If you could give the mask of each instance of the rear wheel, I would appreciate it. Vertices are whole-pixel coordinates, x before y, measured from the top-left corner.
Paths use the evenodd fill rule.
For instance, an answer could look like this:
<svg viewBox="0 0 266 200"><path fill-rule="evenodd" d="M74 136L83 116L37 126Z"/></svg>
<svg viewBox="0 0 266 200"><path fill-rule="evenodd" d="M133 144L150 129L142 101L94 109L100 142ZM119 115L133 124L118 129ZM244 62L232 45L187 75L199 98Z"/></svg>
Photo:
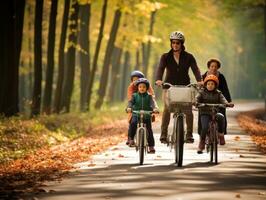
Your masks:
<svg viewBox="0 0 266 200"><path fill-rule="evenodd" d="M140 165L142 165L144 160L144 149L145 151L144 142L144 131L145 130L141 129L139 131L139 161Z"/></svg>
<svg viewBox="0 0 266 200"><path fill-rule="evenodd" d="M184 129L183 116L178 116L177 121L176 129L176 133L175 150L175 160L178 166L178 167L182 167L183 160L183 156L184 140Z"/></svg>

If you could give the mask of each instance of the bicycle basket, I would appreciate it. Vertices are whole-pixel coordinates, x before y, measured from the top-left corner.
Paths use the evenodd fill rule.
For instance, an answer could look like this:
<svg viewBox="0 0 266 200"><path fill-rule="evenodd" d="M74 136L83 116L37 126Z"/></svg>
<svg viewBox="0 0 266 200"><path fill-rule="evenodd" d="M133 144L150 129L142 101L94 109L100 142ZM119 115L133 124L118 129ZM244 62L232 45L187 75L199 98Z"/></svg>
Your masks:
<svg viewBox="0 0 266 200"><path fill-rule="evenodd" d="M187 87L177 86L173 86L175 87L170 87L167 91L167 95L166 102L169 106L179 104L191 104L193 99L192 91L191 88Z"/></svg>

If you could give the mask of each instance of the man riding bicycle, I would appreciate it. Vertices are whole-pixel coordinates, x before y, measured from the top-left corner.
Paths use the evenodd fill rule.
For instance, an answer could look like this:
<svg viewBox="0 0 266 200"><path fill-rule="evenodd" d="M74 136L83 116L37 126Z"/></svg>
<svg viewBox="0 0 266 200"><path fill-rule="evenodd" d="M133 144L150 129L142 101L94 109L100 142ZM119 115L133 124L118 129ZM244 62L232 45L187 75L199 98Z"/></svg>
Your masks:
<svg viewBox="0 0 266 200"><path fill-rule="evenodd" d="M202 84L201 74L195 59L193 55L185 51L185 45L184 47L185 38L183 33L179 31L175 31L170 34L170 43L171 49L168 53L164 53L161 57L159 65L157 70L156 77L156 85L161 86L163 83L162 79L165 69L166 71L166 75L164 81L173 85L186 85L190 84L189 68L191 68L195 77L199 84ZM162 119L161 130L161 134L160 141L163 143L167 143L168 126L170 121L170 112L168 107L166 104L166 97L168 86L163 86L163 93L164 109ZM193 133L193 119L192 106L182 106L182 110L186 115L187 131L186 138L186 142L193 143L194 141L192 131Z"/></svg>

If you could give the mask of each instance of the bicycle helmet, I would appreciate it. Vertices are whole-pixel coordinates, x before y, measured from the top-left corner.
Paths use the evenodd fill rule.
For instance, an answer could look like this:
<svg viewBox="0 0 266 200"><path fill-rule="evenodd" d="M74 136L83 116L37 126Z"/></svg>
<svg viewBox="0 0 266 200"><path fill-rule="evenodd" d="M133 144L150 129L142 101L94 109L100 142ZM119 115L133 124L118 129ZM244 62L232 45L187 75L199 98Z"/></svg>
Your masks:
<svg viewBox="0 0 266 200"><path fill-rule="evenodd" d="M185 42L185 38L183 33L180 31L175 31L171 33L170 36L170 40L178 40L182 42L183 44Z"/></svg>
<svg viewBox="0 0 266 200"><path fill-rule="evenodd" d="M135 70L131 72L131 81L133 77L144 78L144 75L141 71Z"/></svg>
<svg viewBox="0 0 266 200"><path fill-rule="evenodd" d="M208 81L214 81L216 84L217 87L219 85L219 81L217 76L211 74L211 75L206 76L206 78L204 80L204 85L206 85Z"/></svg>
<svg viewBox="0 0 266 200"><path fill-rule="evenodd" d="M145 78L139 78L135 83L136 86L139 87L137 86L141 83L147 84L146 85L148 91L150 85L149 81Z"/></svg>

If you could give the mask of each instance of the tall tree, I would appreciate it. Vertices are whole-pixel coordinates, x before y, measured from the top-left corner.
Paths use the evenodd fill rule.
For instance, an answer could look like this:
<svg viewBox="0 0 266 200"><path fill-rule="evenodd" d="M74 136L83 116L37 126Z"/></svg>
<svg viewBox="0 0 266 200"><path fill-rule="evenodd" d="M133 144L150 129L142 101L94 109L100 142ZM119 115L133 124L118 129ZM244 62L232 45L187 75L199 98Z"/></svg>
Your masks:
<svg viewBox="0 0 266 200"><path fill-rule="evenodd" d="M88 107L88 85L90 70L90 63L89 38L90 17L91 13L91 6L90 2L80 6L79 11L80 9L80 23L79 42L80 48L81 48L79 52L80 58L81 75L80 76L80 110L82 111L86 111Z"/></svg>
<svg viewBox="0 0 266 200"><path fill-rule="evenodd" d="M68 112L70 111L70 106L72 93L74 84L75 70L75 55L76 51L77 37L78 19L79 5L77 0L72 1L72 12L70 18L71 24L70 22L69 28L68 47L67 51L67 55L66 62L67 60L66 76L64 80L63 92L63 96L64 98L62 102L62 106L65 111Z"/></svg>
<svg viewBox="0 0 266 200"><path fill-rule="evenodd" d="M106 89L108 81L108 77L110 69L109 69L111 58L111 57L113 51L114 45L118 30L121 16L121 8L118 8L115 12L114 20L113 23L108 42L107 47L105 54L101 77L100 82L100 87L98 91L98 98L95 106L97 110L98 109L101 108L106 93Z"/></svg>
<svg viewBox="0 0 266 200"><path fill-rule="evenodd" d="M22 35L24 14L25 4L25 0L18 1L14 0L9 0L11 1L6 1L1 4L0 12L2 13L1 21L0 21L3 29L0 32L0 36L1 40L0 45L0 82L0 114L7 116L11 116L16 114L19 112L18 105L18 89L19 63L21 48Z"/></svg>
<svg viewBox="0 0 266 200"><path fill-rule="evenodd" d="M111 79L109 87L110 87L109 92L109 100L113 102L116 100L117 100L116 92L118 89L117 84L118 86L118 82L117 82L120 76L120 70L121 60L122 52L123 52L122 48L118 47L114 47L113 56L112 66Z"/></svg>
<svg viewBox="0 0 266 200"><path fill-rule="evenodd" d="M100 50L101 43L103 36L103 32L105 23L107 7L107 0L104 0L103 6L102 9L101 21L100 26L99 33L96 45L96 47L94 55L92 64L92 68L90 74L88 88L88 108L90 108L91 100L92 91L94 80L95 75L97 67L98 58Z"/></svg>
<svg viewBox="0 0 266 200"><path fill-rule="evenodd" d="M43 4L43 0L36 0L35 11L35 15L34 36L34 80L32 106L32 110L31 114L32 116L40 114L41 100L41 94L42 88L41 84L42 80L42 32Z"/></svg>
<svg viewBox="0 0 266 200"><path fill-rule="evenodd" d="M147 75L149 63L150 58L151 46L151 40L149 39L148 43L146 44L144 44L143 54L143 58L144 74ZM153 33L154 26L155 20L156 10L155 10L151 12L150 23L149 29L149 33L148 34L150 38L153 35Z"/></svg>
<svg viewBox="0 0 266 200"><path fill-rule="evenodd" d="M64 52L66 37L67 29L67 25L69 12L70 4L70 0L65 0L63 18L61 30L61 34L59 47L59 51L58 64L59 62L58 73L57 82L55 94L54 105L54 111L57 113L59 113L61 109L61 105L62 99L61 101L62 95L63 86L64 72L64 66L65 68L64 59Z"/></svg>
<svg viewBox="0 0 266 200"><path fill-rule="evenodd" d="M122 78L121 83L122 87L120 91L121 91L120 97L120 101L123 101L125 99L126 93L126 89L128 89L124 86L128 85L129 80L130 66L130 53L127 49L127 51L125 51L124 58L124 63L122 69Z"/></svg>
<svg viewBox="0 0 266 200"><path fill-rule="evenodd" d="M43 112L47 114L50 114L51 110L52 90L53 81L54 67L54 58L55 40L56 22L57 10L58 0L52 0L50 16L49 23L48 43L47 65L46 74L46 78L44 94L43 105Z"/></svg>

